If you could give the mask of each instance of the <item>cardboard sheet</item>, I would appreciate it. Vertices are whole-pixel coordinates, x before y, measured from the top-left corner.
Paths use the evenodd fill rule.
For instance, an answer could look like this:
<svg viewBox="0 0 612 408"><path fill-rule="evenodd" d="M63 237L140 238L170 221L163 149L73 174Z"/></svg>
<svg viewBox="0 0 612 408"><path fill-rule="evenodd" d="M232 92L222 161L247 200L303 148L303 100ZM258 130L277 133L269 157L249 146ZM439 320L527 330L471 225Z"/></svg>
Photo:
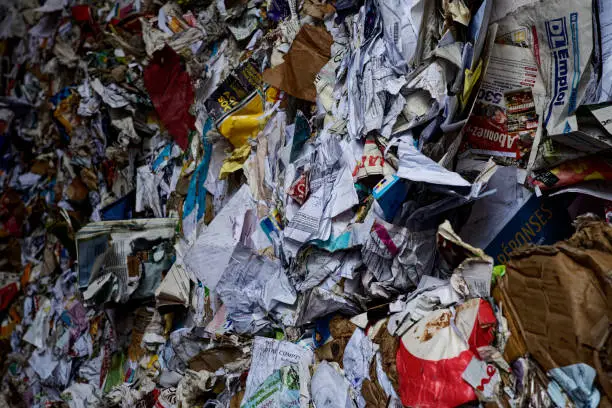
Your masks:
<svg viewBox="0 0 612 408"><path fill-rule="evenodd" d="M578 363L586 363L593 367L602 367L596 352L601 350L610 329L610 307L612 296L612 286L609 281L612 262L612 226L600 221L583 221L571 239L549 246L543 246L525 249L514 253L507 265L507 272L501 281L501 301L511 324L512 333L506 352L507 361L511 361L524 351L520 342L524 341L526 348L540 365L546 370ZM598 369L598 381L610 390L610 380L602 369Z"/></svg>
<svg viewBox="0 0 612 408"><path fill-rule="evenodd" d="M332 37L325 29L305 24L298 33L289 51L284 58L284 63L263 72L263 80L273 86L282 90L295 97L313 102L316 102L316 89L314 83L315 77L331 56Z"/></svg>

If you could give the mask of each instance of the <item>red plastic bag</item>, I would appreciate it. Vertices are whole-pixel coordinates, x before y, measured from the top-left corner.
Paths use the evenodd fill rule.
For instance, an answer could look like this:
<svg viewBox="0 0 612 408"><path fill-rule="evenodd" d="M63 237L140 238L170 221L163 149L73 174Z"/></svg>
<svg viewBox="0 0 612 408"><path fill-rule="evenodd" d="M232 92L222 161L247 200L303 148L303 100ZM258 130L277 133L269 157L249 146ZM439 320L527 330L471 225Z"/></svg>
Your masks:
<svg viewBox="0 0 612 408"><path fill-rule="evenodd" d="M462 374L473 357L478 355L476 348L491 344L494 338L494 329L496 325L496 318L489 303L481 299L473 299L455 308L454 319L452 309L442 309L432 312L417 323L402 336L396 357L401 401L404 406L419 407L454 407L476 399L476 395L472 387L462 379Z"/></svg>
<svg viewBox="0 0 612 408"><path fill-rule="evenodd" d="M170 47L166 46L162 50L154 53L152 63L144 70L144 80L145 86L160 118L167 129L181 149L185 150L188 144L189 132L195 128L195 119L189 112L190 107L194 100L194 94L189 74L182 67L179 55L174 52Z"/></svg>

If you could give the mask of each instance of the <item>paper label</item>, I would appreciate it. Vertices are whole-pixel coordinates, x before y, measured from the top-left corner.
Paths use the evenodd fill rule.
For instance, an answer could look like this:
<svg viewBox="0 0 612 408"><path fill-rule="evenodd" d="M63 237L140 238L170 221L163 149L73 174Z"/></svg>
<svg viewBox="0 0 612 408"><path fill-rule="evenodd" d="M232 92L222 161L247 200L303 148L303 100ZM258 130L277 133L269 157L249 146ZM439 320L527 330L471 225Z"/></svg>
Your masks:
<svg viewBox="0 0 612 408"><path fill-rule="evenodd" d="M496 390L501 380L499 370L494 365L486 363L473 357L461 377L472 386L476 392L487 400L492 400L495 398Z"/></svg>

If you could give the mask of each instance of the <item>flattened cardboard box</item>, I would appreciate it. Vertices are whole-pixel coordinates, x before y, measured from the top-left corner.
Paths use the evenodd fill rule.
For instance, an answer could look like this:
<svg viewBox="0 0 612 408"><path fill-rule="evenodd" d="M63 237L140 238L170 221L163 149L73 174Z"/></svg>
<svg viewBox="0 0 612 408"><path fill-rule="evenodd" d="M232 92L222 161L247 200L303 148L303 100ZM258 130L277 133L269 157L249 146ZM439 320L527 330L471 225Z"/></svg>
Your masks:
<svg viewBox="0 0 612 408"><path fill-rule="evenodd" d="M600 221L583 221L570 239L551 246L542 246L523 249L513 253L507 265L507 272L500 282L501 296L505 313L508 317L512 333L505 355L511 361L523 353L523 339L527 350L545 370L583 362L597 369L599 383L610 400L612 385L602 366L598 352L602 350L610 331L612 296L612 226Z"/></svg>

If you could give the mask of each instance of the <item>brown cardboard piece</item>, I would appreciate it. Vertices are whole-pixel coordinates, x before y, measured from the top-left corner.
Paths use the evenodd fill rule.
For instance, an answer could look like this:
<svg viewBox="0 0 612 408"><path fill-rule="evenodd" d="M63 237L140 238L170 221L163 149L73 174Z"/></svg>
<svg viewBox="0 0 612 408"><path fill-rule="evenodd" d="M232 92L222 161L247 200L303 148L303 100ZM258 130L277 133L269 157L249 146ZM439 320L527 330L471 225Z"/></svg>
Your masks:
<svg viewBox="0 0 612 408"><path fill-rule="evenodd" d="M511 361L528 351L545 370L580 363L588 364L597 370L599 383L606 396L611 399L612 384L600 361L610 359L598 353L612 352L603 348L610 333L612 294L612 226L600 221L581 220L574 235L570 239L551 246L531 247L514 252L506 266L507 272L500 282L500 292L497 297L501 300L512 332L506 352L507 359Z"/></svg>
<svg viewBox="0 0 612 408"><path fill-rule="evenodd" d="M81 179L81 178L77 176L72 181L68 188L66 193L69 199L74 202L78 202L78 203L82 202L87 198L89 190L86 185Z"/></svg>
<svg viewBox="0 0 612 408"><path fill-rule="evenodd" d="M392 384L395 391L398 392L399 388L399 381L396 363L397 350L399 346L399 337L392 336L387 329L388 322L386 322L373 338L373 342L379 344L381 353L383 370L387 375Z"/></svg>
<svg viewBox="0 0 612 408"><path fill-rule="evenodd" d="M245 389L243 389L239 391L234 395L233 395L230 401L230 408L240 408L240 405L245 393Z"/></svg>
<svg viewBox="0 0 612 408"><path fill-rule="evenodd" d="M339 316L334 316L330 321L329 328L332 339L320 347L315 350L315 355L319 361L327 360L337 362L343 369L343 357L346 346L356 327L350 320Z"/></svg>
<svg viewBox="0 0 612 408"><path fill-rule="evenodd" d="M318 20L323 20L326 15L332 14L335 12L335 8L331 4L318 0L306 0L303 5L302 9L305 13Z"/></svg>
<svg viewBox="0 0 612 408"><path fill-rule="evenodd" d="M312 102L316 102L316 89L314 83L315 77L330 58L331 52L332 37L325 29L306 24L301 27L284 59L284 63L263 71L263 80L267 83L286 92L292 96Z"/></svg>
<svg viewBox="0 0 612 408"><path fill-rule="evenodd" d="M361 391L367 407L376 408L387 408L388 399L383 388L379 383L376 368L376 364L375 360L371 363L369 372L370 378L366 378L363 383Z"/></svg>
<svg viewBox="0 0 612 408"><path fill-rule="evenodd" d="M188 363L189 368L195 371L200 371L205 370L211 372L215 372L226 364L237 360L243 356L243 352L239 348L230 345L226 346L222 346L202 351L191 359Z"/></svg>
<svg viewBox="0 0 612 408"><path fill-rule="evenodd" d="M379 350L381 354L382 369L387 376L397 394L399 394L399 389L398 376L396 362L397 349L399 345L399 337L395 337L390 334L387 328L388 323L386 320L373 336L372 341L380 346ZM379 380L376 369L377 363L375 358L370 362L369 379L364 380L361 391L366 403L366 407L381 408L389 407L389 400Z"/></svg>

